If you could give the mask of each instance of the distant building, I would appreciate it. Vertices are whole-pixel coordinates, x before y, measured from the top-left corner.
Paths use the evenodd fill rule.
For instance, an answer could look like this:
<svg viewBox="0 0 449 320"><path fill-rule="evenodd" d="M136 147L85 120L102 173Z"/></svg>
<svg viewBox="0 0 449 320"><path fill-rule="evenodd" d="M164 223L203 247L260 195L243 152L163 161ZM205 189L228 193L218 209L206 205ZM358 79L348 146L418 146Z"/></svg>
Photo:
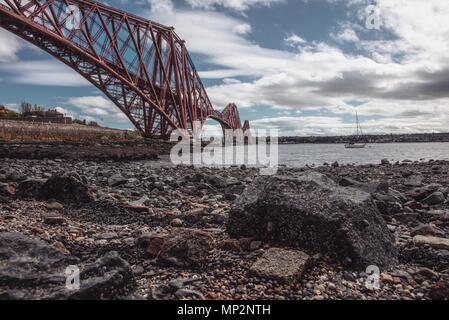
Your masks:
<svg viewBox="0 0 449 320"><path fill-rule="evenodd" d="M46 110L42 107L38 106L31 107L31 105L27 103L22 103L21 112L20 114L13 114L6 112L7 108L0 108L0 119L5 120L10 120L31 122L38 123L46 123L69 124L73 123L72 117L66 117L66 116L55 109Z"/></svg>
<svg viewBox="0 0 449 320"><path fill-rule="evenodd" d="M34 122L49 123L68 124L72 124L73 121L71 117L66 117L55 109L51 109L45 111L41 109L35 109L22 113L20 120Z"/></svg>

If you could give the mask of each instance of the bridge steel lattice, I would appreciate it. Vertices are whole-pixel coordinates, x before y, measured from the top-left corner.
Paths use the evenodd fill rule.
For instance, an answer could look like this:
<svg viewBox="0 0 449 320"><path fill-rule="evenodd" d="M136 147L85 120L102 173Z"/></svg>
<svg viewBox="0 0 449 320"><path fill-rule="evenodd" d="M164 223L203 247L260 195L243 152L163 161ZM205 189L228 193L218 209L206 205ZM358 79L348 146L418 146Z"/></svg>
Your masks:
<svg viewBox="0 0 449 320"><path fill-rule="evenodd" d="M5 29L47 52L73 69L103 92L129 119L144 136L168 138L173 129L193 130L195 122L200 121L202 125L210 117L220 123L224 129L250 129L248 120L242 125L236 105L231 103L221 112L214 109L185 45L185 41L181 40L172 27L168 27L90 0L0 0L0 27Z"/></svg>

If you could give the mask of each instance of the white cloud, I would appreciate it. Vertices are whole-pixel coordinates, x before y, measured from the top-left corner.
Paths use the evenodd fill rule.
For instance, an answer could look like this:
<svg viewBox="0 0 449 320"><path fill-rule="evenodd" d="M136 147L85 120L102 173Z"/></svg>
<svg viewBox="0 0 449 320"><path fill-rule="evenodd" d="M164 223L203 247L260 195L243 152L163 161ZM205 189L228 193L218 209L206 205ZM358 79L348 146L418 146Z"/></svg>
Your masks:
<svg viewBox="0 0 449 320"><path fill-rule="evenodd" d="M220 6L226 8L241 11L247 11L250 7L259 6L269 6L273 4L283 3L286 0L184 0L194 8L209 9L213 9Z"/></svg>
<svg viewBox="0 0 449 320"><path fill-rule="evenodd" d="M295 47L302 44L305 44L306 42L304 39L297 35L293 33L289 35L283 40L287 43L287 44L293 47Z"/></svg>
<svg viewBox="0 0 449 320"><path fill-rule="evenodd" d="M124 124L130 124L129 120L123 112L113 103L109 100L102 96L84 96L80 97L72 97L68 99L63 103L67 106L72 110L74 108L78 110L75 114L81 118L91 121L95 121L103 124L114 123L118 122Z"/></svg>
<svg viewBox="0 0 449 320"><path fill-rule="evenodd" d="M252 28L250 24L246 23L242 24L241 24L234 27L233 30L234 33L240 35L245 35L251 32Z"/></svg>
<svg viewBox="0 0 449 320"><path fill-rule="evenodd" d="M186 39L189 51L202 54L205 60L219 68L200 72L203 78L224 78L223 83L206 88L215 106L222 107L232 100L240 107L253 107L267 105L277 109L316 110L326 110L330 119L309 118L323 132L330 132L346 126L353 127L353 123L347 123L340 119L340 114L353 114L356 109L350 105L350 101L363 101L357 108L362 115L376 116L367 129L373 131L398 132L402 130L417 131L429 131L429 125L436 130L447 131L449 110L447 110L449 78L449 59L446 54L449 50L449 26L444 21L449 21L449 4L438 0L424 2L419 0L397 1L379 0L385 38L380 37L370 40L369 30L364 29L364 20L357 26L353 20L339 24L340 31L330 36L339 43L351 42L361 51L357 54L345 52L337 46L322 42L308 41L295 34L288 34L284 40L291 47L298 48L297 52L267 49L248 40L234 31L236 27L246 22L221 13L173 9L164 16L165 22L171 21L181 36ZM356 16L363 11L365 1L345 2ZM294 122L303 129L294 129L298 133L312 133L312 126L295 118ZM244 76L254 79L243 81L225 80L238 78ZM320 121L329 121L334 118L334 123L325 127ZM434 28L436 22L442 28Z"/></svg>
<svg viewBox="0 0 449 320"><path fill-rule="evenodd" d="M338 40L336 41L347 42L357 42L360 40L355 30L348 28L345 29L336 35L332 35L334 39Z"/></svg>
<svg viewBox="0 0 449 320"><path fill-rule="evenodd" d="M9 73L9 79L17 83L41 86L90 86L91 84L81 76L67 66L55 60L43 60L41 61L20 61L0 64L0 70Z"/></svg>
<svg viewBox="0 0 449 320"><path fill-rule="evenodd" d="M262 105L299 112L307 110L326 110L326 117L310 117L301 122L304 117L286 117L253 121L256 125L266 123L282 123L284 127L293 126L293 132L304 133L308 132L325 133L347 125L342 116L356 111L350 101L359 101L357 109L362 116L376 117L366 125L373 131L428 130L429 126L438 130L447 130L448 125L449 81L449 41L449 3L439 0L377 0L381 12L382 28L381 32L364 29L364 20L357 21L354 17L359 17L367 3L372 1L360 0L345 1L333 0L328 1L346 4L348 8L348 20L337 25L330 37L331 42L307 41L297 34L288 33L283 41L290 46L289 51L265 48L247 38L252 29L247 20L215 11L204 11L220 8L245 11L255 6L267 6L284 1L270 0L185 0L193 9L176 9L171 0L145 0L152 5L146 16L167 25L174 25L182 38L186 39L189 51L200 55L206 64L215 65L215 69L200 72L203 78L223 79L222 83L207 88L209 95L217 108L223 107L231 100L241 107L253 108ZM42 62L1 63L0 68L10 73L13 81L30 84L82 86L89 83L64 66L55 62ZM83 112L99 115L124 117L119 113L109 113L110 107L100 97L86 97L70 101ZM0 43L10 43L0 47L0 62L14 60L19 46L16 39L0 31ZM343 43L352 44L358 49L357 53L344 51L338 47ZM318 127L320 131L313 131L313 122Z"/></svg>
<svg viewBox="0 0 449 320"><path fill-rule="evenodd" d="M10 33L0 28L0 62L8 62L17 60L17 56L16 55L21 46L18 38L13 35Z"/></svg>

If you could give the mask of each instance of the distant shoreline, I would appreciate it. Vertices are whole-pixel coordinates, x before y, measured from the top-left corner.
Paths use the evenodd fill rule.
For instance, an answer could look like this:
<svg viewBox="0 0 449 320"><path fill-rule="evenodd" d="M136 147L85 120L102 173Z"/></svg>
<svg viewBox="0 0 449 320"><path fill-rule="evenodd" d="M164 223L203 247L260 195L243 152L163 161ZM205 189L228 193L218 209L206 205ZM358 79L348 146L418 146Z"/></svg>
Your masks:
<svg viewBox="0 0 449 320"><path fill-rule="evenodd" d="M449 133L427 133L423 134L412 134L368 135L364 136L363 141L370 144L389 143L433 143L431 142L440 143L449 142ZM278 138L278 142L283 145L306 144L344 144L348 142L351 136L337 136L315 137L289 137L285 136Z"/></svg>

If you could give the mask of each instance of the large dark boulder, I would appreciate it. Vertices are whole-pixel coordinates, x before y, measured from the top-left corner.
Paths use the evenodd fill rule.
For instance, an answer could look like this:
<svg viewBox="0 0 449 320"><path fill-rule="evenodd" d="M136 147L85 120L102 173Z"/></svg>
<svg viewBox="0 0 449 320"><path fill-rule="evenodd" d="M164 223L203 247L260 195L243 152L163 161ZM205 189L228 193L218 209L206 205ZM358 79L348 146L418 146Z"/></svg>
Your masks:
<svg viewBox="0 0 449 320"><path fill-rule="evenodd" d="M236 202L230 214L227 229L232 237L253 237L277 245L299 248L309 253L321 253L350 266L364 269L370 265L376 265L382 268L397 262L397 253L394 243L394 238L380 214L369 193L356 188L341 187L324 175L313 172L307 172L286 176L260 177L253 182Z"/></svg>
<svg viewBox="0 0 449 320"><path fill-rule="evenodd" d="M12 299L16 300L27 299L37 300L50 299L112 299L127 296L132 292L135 284L132 271L127 262L120 258L116 252L109 253L99 259L95 262L87 265L81 263L79 259L65 254L56 248L41 241L32 239L19 233L0 233L0 299ZM70 266L78 266L80 270L80 288L76 290L69 290L66 286L66 269Z"/></svg>

